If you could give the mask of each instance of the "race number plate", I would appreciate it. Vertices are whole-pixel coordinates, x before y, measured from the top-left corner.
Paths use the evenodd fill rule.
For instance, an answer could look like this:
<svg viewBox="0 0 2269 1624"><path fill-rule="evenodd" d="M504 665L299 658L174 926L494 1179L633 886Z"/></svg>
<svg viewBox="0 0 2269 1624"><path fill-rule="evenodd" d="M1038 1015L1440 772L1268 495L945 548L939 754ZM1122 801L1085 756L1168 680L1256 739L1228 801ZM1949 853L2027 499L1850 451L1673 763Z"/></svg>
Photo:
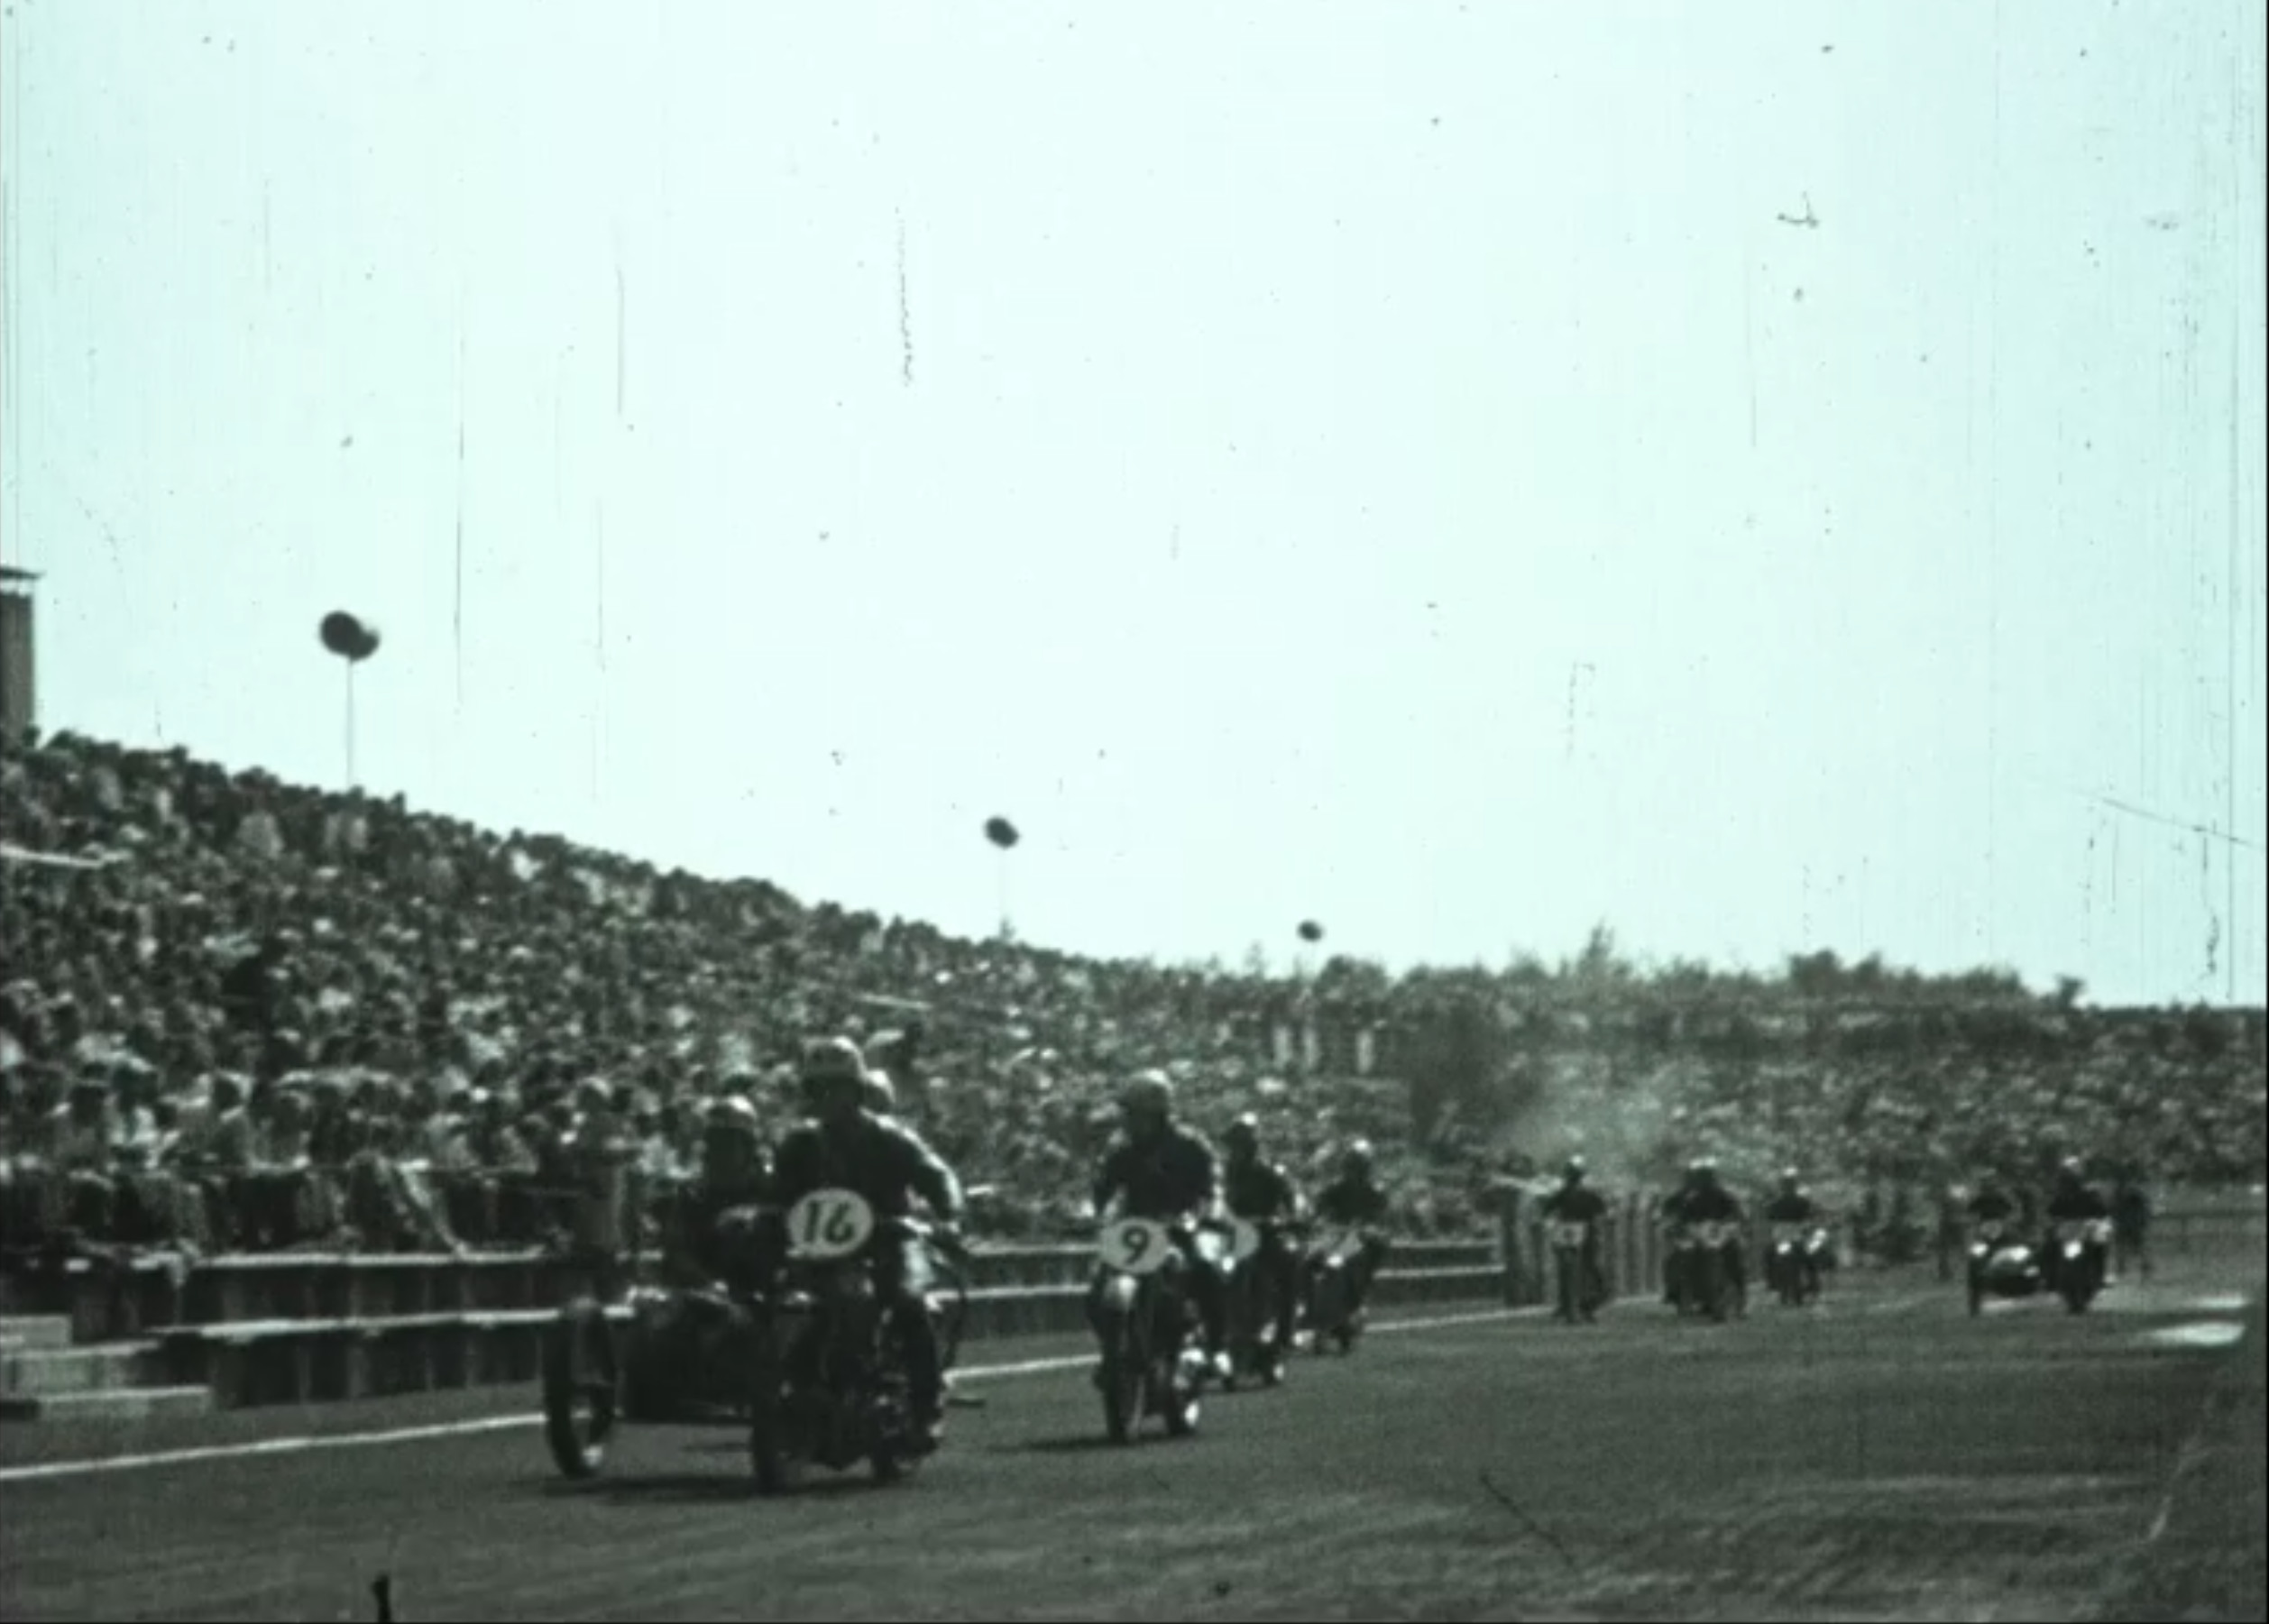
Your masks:
<svg viewBox="0 0 2269 1624"><path fill-rule="evenodd" d="M1173 1249L1166 1225L1142 1219L1121 1219L1103 1225L1098 1235L1098 1250L1102 1261L1110 1268L1130 1274L1145 1275L1162 1266Z"/></svg>
<svg viewBox="0 0 2269 1624"><path fill-rule="evenodd" d="M1695 1239L1703 1247L1722 1247L1732 1236L1732 1225L1718 1221L1705 1221L1695 1225Z"/></svg>
<svg viewBox="0 0 2269 1624"><path fill-rule="evenodd" d="M1580 1248L1584 1243L1585 1227L1583 1224L1573 1222L1560 1222L1554 1225L1552 1230L1553 1243L1557 1246L1566 1248Z"/></svg>
<svg viewBox="0 0 2269 1624"><path fill-rule="evenodd" d="M1257 1253L1262 1243L1262 1232L1256 1225L1244 1219L1232 1217L1228 1225L1229 1240L1231 1255L1240 1264Z"/></svg>
<svg viewBox="0 0 2269 1624"><path fill-rule="evenodd" d="M875 1215L869 1204L855 1191L827 1188L802 1197L788 1213L789 1255L799 1261L833 1262L856 1254L868 1242L875 1229Z"/></svg>

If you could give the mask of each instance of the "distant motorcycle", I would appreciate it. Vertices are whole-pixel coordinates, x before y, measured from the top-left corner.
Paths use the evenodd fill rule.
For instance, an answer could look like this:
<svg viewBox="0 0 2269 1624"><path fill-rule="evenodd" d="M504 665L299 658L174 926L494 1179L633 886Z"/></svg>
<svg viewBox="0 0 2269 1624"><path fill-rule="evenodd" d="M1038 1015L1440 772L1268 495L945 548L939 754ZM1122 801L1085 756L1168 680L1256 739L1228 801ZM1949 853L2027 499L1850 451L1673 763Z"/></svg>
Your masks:
<svg viewBox="0 0 2269 1624"><path fill-rule="evenodd" d="M1967 1256L1967 1289L1970 1314L1978 1316L1987 1297L2017 1300L2035 1295L2043 1289L2044 1276L2041 1262L2034 1250L2006 1220L1985 1218L1973 1225Z"/></svg>
<svg viewBox="0 0 2269 1624"><path fill-rule="evenodd" d="M1830 1248L1828 1230L1814 1222L1775 1222L1767 1259L1768 1281L1785 1306L1802 1306L1817 1298L1821 1292L1823 1263Z"/></svg>
<svg viewBox="0 0 2269 1624"><path fill-rule="evenodd" d="M1274 1222L1259 1223L1234 1217L1227 1224L1228 1253L1233 1267L1227 1283L1227 1342L1232 1371L1226 1385L1233 1390L1245 1380L1256 1380L1269 1388L1281 1384L1286 1372L1274 1350L1278 1317L1297 1312L1294 1301L1272 1301L1272 1285L1263 1263L1270 1247L1290 1244L1291 1226Z"/></svg>
<svg viewBox="0 0 2269 1624"><path fill-rule="evenodd" d="M2083 1313L2104 1286L2113 1228L2108 1219L2063 1219L2054 1223L2049 1271L2053 1285L2072 1313Z"/></svg>
<svg viewBox="0 0 2269 1624"><path fill-rule="evenodd" d="M916 1460L908 1370L897 1326L877 1294L869 1245L877 1234L913 1234L936 1245L926 1228L909 1219L878 1225L869 1205L853 1191L823 1188L787 1210L753 1207L736 1213L749 1256L739 1280L703 1289L634 1289L620 1329L597 1302L587 1298L569 1306L547 1331L543 1348L543 1404L547 1445L564 1475L583 1479L601 1470L616 1420L735 1422L748 1426L752 1472L762 1492L783 1491L806 1463L841 1471L864 1459L882 1482L902 1477ZM943 1252L948 1286L927 1298L947 1369L955 1357L968 1297L954 1249Z"/></svg>
<svg viewBox="0 0 2269 1624"><path fill-rule="evenodd" d="M1182 1257L1167 1224L1122 1217L1102 1225L1096 1246L1103 1271L1096 1326L1102 1353L1097 1379L1103 1393L1107 1434L1113 1444L1129 1443L1141 1418L1160 1416L1170 1437L1187 1437L1198 1429L1206 1362L1192 1301L1181 1284Z"/></svg>
<svg viewBox="0 0 2269 1624"><path fill-rule="evenodd" d="M1361 1231L1352 1228L1328 1232L1317 1239L1308 1252L1303 1265L1305 1328L1313 1352L1320 1353L1335 1343L1343 1355L1350 1353L1363 1326L1357 1301L1355 1272L1364 1247Z"/></svg>
<svg viewBox="0 0 2269 1624"><path fill-rule="evenodd" d="M1723 1220L1702 1220L1681 1225L1674 1234L1670 1261L1675 1270L1674 1297L1680 1317L1704 1317L1722 1324L1732 1307L1737 1311L1741 1306L1732 1282L1726 1251L1738 1241L1738 1225Z"/></svg>

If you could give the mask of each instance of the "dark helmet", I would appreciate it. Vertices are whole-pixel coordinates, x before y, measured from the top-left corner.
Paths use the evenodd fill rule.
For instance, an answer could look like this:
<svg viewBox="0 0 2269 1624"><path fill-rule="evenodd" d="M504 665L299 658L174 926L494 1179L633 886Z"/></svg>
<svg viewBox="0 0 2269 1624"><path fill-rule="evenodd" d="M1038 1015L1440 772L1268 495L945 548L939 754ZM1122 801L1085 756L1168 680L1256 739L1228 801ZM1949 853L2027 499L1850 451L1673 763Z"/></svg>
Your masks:
<svg viewBox="0 0 2269 1624"><path fill-rule="evenodd" d="M868 1072L858 1044L848 1037L837 1036L807 1043L802 1060L801 1080L806 1098L814 1104L863 1101Z"/></svg>
<svg viewBox="0 0 2269 1624"><path fill-rule="evenodd" d="M1175 1090L1171 1078L1162 1070L1153 1069L1140 1073L1131 1079L1121 1091L1119 1102L1123 1110L1130 1115L1168 1116L1172 1113Z"/></svg>
<svg viewBox="0 0 2269 1624"><path fill-rule="evenodd" d="M1248 1151L1257 1150L1260 1134L1260 1124L1256 1115L1248 1111L1240 1115L1229 1124L1225 1135L1225 1142L1229 1149Z"/></svg>
<svg viewBox="0 0 2269 1624"><path fill-rule="evenodd" d="M1798 1170L1793 1167L1787 1167L1782 1170L1779 1176L1783 1189L1794 1192L1799 1186L1801 1181Z"/></svg>
<svg viewBox="0 0 2269 1624"><path fill-rule="evenodd" d="M711 1142L737 1142L750 1149L757 1148L761 1137L761 1124L756 1109L749 1100L739 1096L729 1096L716 1100L708 1107L703 1123L704 1138Z"/></svg>
<svg viewBox="0 0 2269 1624"><path fill-rule="evenodd" d="M1343 1151L1341 1161L1343 1169L1351 1173L1369 1173L1373 1163L1373 1150L1368 1139L1357 1138L1349 1143Z"/></svg>
<svg viewBox="0 0 2269 1624"><path fill-rule="evenodd" d="M1564 1180L1570 1184L1581 1183L1586 1176L1587 1167L1585 1158L1579 1154L1569 1156L1562 1169Z"/></svg>

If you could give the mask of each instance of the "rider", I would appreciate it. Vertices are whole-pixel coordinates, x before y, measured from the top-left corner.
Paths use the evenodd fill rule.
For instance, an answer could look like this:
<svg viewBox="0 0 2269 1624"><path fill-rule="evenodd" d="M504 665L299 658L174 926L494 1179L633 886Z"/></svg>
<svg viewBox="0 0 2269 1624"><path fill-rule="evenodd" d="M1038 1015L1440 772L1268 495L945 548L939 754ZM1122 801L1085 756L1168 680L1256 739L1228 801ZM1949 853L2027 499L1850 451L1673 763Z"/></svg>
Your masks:
<svg viewBox="0 0 2269 1624"><path fill-rule="evenodd" d="M1280 1365L1291 1350L1296 1316L1299 1262L1285 1228L1301 1218L1304 1204L1291 1179L1281 1166L1263 1160L1259 1151L1259 1122L1249 1111L1235 1119L1226 1133L1226 1163L1223 1179L1226 1207L1231 1216L1262 1226L1261 1246L1252 1262L1276 1311L1272 1354Z"/></svg>
<svg viewBox="0 0 2269 1624"><path fill-rule="evenodd" d="M1989 1171L1981 1176L1967 1205L1968 1214L1973 1225L1995 1222L2007 1225L2018 1217L2018 1205L2002 1185L1996 1174Z"/></svg>
<svg viewBox="0 0 2269 1624"><path fill-rule="evenodd" d="M1564 1164L1561 1187L1545 1197L1539 1208L1547 1222L1581 1224L1585 1230L1579 1255L1585 1280L1579 1295L1578 1310L1584 1322L1593 1323L1597 1304L1605 1298L1604 1273L1600 1258L1601 1224L1607 1211L1606 1199L1585 1183L1587 1170L1584 1157L1575 1154Z"/></svg>
<svg viewBox="0 0 2269 1624"><path fill-rule="evenodd" d="M1793 1224L1813 1226L1822 1221L1822 1211L1803 1185L1798 1170L1792 1167L1782 1170L1778 1192L1768 1204L1763 1216L1772 1225ZM1798 1262L1811 1277L1806 1285L1817 1288L1816 1265L1811 1252L1808 1235L1799 1248Z"/></svg>
<svg viewBox="0 0 2269 1624"><path fill-rule="evenodd" d="M1327 1225L1355 1230L1360 1237L1360 1250L1349 1267L1350 1322L1359 1325L1368 1290L1391 1247L1383 1231L1388 1209L1387 1197L1373 1179L1373 1148L1368 1141L1359 1138L1351 1142L1342 1154L1339 1175L1318 1193L1315 1204L1316 1216Z"/></svg>
<svg viewBox="0 0 2269 1624"><path fill-rule="evenodd" d="M2062 1266L2062 1248L2055 1243L2053 1231L2059 1223L2085 1220L2108 1221L2110 1209L2101 1194L2085 1180L2082 1164L2078 1157L2068 1157L2061 1162L2045 1209L2049 1231L2044 1254L2053 1270Z"/></svg>
<svg viewBox="0 0 2269 1624"><path fill-rule="evenodd" d="M791 1132L778 1148L775 1178L775 1203L784 1210L813 1190L838 1187L864 1197L880 1225L909 1216L910 1196L921 1196L939 1219L942 1238L950 1239L962 1215L962 1190L954 1172L913 1130L866 1109L868 1073L860 1051L850 1038L835 1037L810 1044L804 1058L802 1081L812 1119ZM908 1364L909 1393L915 1413L917 1448L935 1449L942 1420L944 1385L942 1354L926 1299L932 1273L927 1252L914 1234L879 1227L870 1247L877 1289L899 1327Z"/></svg>
<svg viewBox="0 0 2269 1624"><path fill-rule="evenodd" d="M1681 1182L1662 1197L1658 1207L1658 1220L1666 1232L1674 1235L1678 1227L1686 1222L1685 1207L1689 1196L1699 1186L1702 1162L1698 1158L1687 1164ZM1675 1248L1665 1248L1661 1284L1663 1303L1676 1306L1677 1285L1675 1266L1678 1254Z"/></svg>
<svg viewBox="0 0 2269 1624"><path fill-rule="evenodd" d="M749 1209L768 1198L768 1176L758 1114L746 1098L727 1096L710 1106L703 1124L702 1152L697 1178L676 1193L669 1209L662 1263L666 1275L698 1286L735 1275L745 1266L746 1253L741 1248L750 1227Z"/></svg>
<svg viewBox="0 0 2269 1624"><path fill-rule="evenodd" d="M1675 1221L1684 1225L1716 1222L1739 1226L1744 1216L1738 1199L1719 1181L1715 1159L1704 1157L1691 1165L1687 1185L1676 1199ZM1737 1226L1733 1237L1725 1243L1722 1252L1730 1285L1737 1303L1746 1289L1744 1251Z"/></svg>
<svg viewBox="0 0 2269 1624"><path fill-rule="evenodd" d="M1218 1162L1210 1145L1173 1118L1173 1083L1163 1071L1153 1069L1140 1073L1123 1091L1120 1101L1125 1133L1107 1155L1094 1185L1093 1206L1099 1215L1118 1197L1126 1216L1170 1225L1184 1263L1182 1275L1201 1317L1206 1354L1215 1372L1225 1380L1232 1373L1226 1350L1226 1283L1219 1270L1197 1250L1193 1215L1199 1222L1217 1222L1222 1206ZM1094 1292L1100 1292L1104 1280L1098 1274ZM1097 1298L1090 1293L1090 1317Z"/></svg>

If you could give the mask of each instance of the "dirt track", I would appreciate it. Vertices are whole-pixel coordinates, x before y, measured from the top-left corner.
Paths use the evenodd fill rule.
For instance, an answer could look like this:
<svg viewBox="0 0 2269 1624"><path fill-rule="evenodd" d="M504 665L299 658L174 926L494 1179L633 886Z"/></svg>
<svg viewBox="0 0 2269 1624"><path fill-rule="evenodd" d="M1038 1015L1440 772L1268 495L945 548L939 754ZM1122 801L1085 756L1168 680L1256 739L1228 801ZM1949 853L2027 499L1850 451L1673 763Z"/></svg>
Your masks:
<svg viewBox="0 0 2269 1624"><path fill-rule="evenodd" d="M1063 1371L975 1383L988 1407L956 1413L948 1449L908 1486L878 1491L857 1476L769 1504L749 1495L739 1437L684 1429L629 1434L597 1486L565 1488L528 1426L409 1443L17 1481L0 1477L0 1611L12 1618L371 1618L370 1578L391 1571L399 1618L1294 1617L2083 1618L2101 1611L2158 1559L2153 1593L2166 1594L2168 1541L2144 1545L2229 1348L2228 1328L2263 1282L2258 1253L2238 1263L2170 1261L2153 1287L2117 1287L2085 1318L2038 1303L1967 1319L1957 1292L1922 1275L1843 1281L1810 1314L1759 1307L1743 1325L1679 1326L1651 1303L1618 1307L1594 1329L1570 1332L1532 1317L1375 1336L1351 1361L1303 1360L1285 1390L1212 1399L1198 1440L1108 1448L1085 1379ZM1067 1351L975 1347L972 1363ZM2259 1512L2239 1568L2259 1574Z"/></svg>

